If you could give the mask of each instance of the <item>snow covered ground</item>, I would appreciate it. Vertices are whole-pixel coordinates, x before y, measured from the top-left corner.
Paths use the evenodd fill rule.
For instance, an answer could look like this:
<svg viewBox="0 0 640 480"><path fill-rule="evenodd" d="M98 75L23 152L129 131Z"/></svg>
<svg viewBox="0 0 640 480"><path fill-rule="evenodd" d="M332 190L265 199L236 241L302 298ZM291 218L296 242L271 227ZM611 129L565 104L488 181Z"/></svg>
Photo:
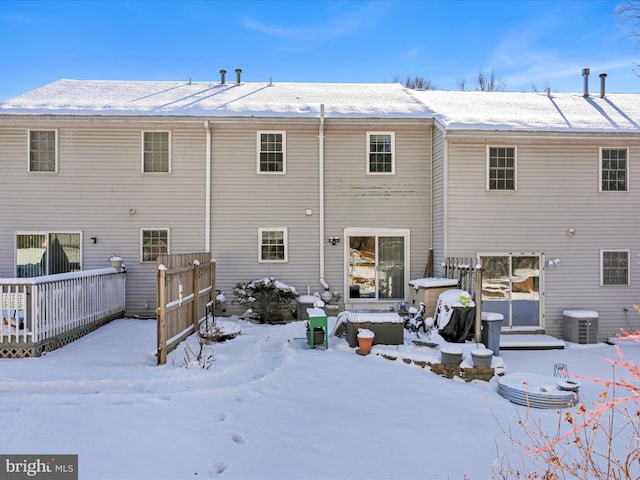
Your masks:
<svg viewBox="0 0 640 480"><path fill-rule="evenodd" d="M524 458L501 429L501 425L522 436L515 422L528 411L497 394L497 380L467 382L441 377L415 364L388 360L379 355L360 356L342 338L331 337L329 350L307 348L303 322L269 326L237 321L242 333L235 339L212 346L215 359L208 370L189 365L184 343L170 354L168 364L158 368L154 354L156 321L120 319L42 358L0 360L0 454L79 454L79 479L131 480L148 479L463 479L465 475L474 480L489 479L495 461L517 464ZM566 363L571 373L608 379L627 374L604 360L617 357L614 347L606 344L584 345L568 344L565 350L533 351L504 351L494 360L504 373L525 372L553 376L555 363ZM390 353L404 358L438 360L438 352L434 348L408 346L374 346L373 353ZM589 408L604 387L581 380L580 397ZM553 432L559 419L557 410L537 409L531 413ZM628 358L640 362L640 346L627 343L621 347Z"/></svg>

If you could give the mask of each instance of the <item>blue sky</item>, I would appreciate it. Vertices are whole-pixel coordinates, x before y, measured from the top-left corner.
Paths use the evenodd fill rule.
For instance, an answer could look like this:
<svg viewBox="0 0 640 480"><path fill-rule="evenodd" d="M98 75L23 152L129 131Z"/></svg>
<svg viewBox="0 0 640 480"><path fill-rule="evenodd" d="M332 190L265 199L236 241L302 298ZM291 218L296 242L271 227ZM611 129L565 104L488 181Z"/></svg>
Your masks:
<svg viewBox="0 0 640 480"><path fill-rule="evenodd" d="M269 80L295 82L389 82L396 77L424 77L440 89L457 90L459 81L464 78L468 89L475 89L478 70L492 71L508 90L523 91L551 89L558 92L583 92L582 67L591 68L591 91L599 89L598 73L607 72L607 92L640 92L640 66L640 37L629 36L630 27L622 24L614 12L620 1L454 1L222 1L10 1L0 0L0 99L7 99L61 78L80 79L167 80L218 81L222 67L235 79L234 69L243 68L243 81L260 82Z"/></svg>

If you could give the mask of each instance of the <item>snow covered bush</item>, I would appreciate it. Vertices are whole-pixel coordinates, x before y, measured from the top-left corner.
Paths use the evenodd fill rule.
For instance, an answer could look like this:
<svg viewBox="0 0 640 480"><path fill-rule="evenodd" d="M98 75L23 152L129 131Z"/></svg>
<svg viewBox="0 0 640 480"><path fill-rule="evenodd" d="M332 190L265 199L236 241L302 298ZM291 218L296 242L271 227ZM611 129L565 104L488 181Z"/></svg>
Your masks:
<svg viewBox="0 0 640 480"><path fill-rule="evenodd" d="M284 313L291 312L295 312L295 300L298 295L294 287L288 285L273 278L263 278L246 283L238 283L233 291L234 297L234 303L239 304L248 309L250 317L262 323L275 323L283 320Z"/></svg>

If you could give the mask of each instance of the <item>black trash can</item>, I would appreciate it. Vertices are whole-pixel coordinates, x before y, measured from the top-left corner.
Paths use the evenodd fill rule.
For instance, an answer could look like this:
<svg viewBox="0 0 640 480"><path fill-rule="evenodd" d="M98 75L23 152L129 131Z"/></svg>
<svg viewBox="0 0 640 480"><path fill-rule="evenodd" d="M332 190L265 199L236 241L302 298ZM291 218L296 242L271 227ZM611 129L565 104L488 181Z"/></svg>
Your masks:
<svg viewBox="0 0 640 480"><path fill-rule="evenodd" d="M481 321L482 325L481 342L489 349L493 351L494 356L500 356L500 340L502 321L505 317L501 314L493 312L482 312Z"/></svg>

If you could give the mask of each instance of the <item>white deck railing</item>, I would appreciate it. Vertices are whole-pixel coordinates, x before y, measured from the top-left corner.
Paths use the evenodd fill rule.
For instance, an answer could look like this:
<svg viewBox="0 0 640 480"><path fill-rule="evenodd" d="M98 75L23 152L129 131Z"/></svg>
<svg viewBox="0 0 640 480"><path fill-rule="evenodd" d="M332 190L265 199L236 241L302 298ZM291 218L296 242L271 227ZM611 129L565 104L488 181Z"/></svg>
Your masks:
<svg viewBox="0 0 640 480"><path fill-rule="evenodd" d="M0 310L2 317L0 324L0 344L13 343L36 343L100 321L125 310L125 273L118 272L115 268L101 269L28 278L0 279Z"/></svg>

